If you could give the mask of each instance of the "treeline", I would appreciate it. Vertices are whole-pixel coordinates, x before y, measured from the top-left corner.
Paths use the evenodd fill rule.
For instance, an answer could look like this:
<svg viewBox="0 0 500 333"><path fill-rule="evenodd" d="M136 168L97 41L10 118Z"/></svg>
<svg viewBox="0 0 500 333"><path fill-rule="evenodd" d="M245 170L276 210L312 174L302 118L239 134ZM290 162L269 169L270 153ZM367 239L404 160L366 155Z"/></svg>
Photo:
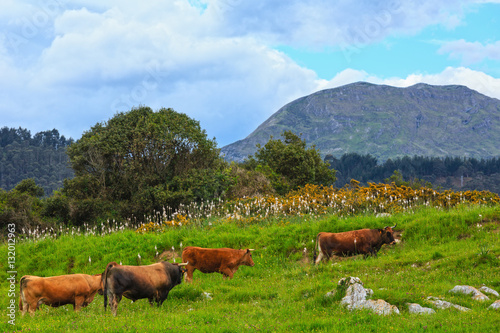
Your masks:
<svg viewBox="0 0 500 333"><path fill-rule="evenodd" d="M45 195L50 195L53 191L62 187L64 179L73 177L74 173L68 163L68 157L65 149L75 141L71 138L67 139L55 129L46 131L39 132L32 136L30 131L19 127L18 129L5 127L0 129L0 188L7 190L11 190L20 182L24 179L35 179L37 184L43 188Z"/></svg>
<svg viewBox="0 0 500 333"><path fill-rule="evenodd" d="M177 210L192 204L209 205L217 202L267 194L281 195L309 184L330 185L335 181L335 171L328 168L317 150L307 147L306 142L290 132L284 132L282 141L272 139L244 164L229 163L223 159L215 141L209 138L196 120L170 109L163 108L155 112L150 107L139 107L127 112L117 114L106 122L96 124L77 141L63 145L62 140L53 140L48 146L30 146L31 135L21 129L6 139L9 143L2 149L4 155L8 154L5 149L17 150L19 161L15 164L16 156L8 157L10 171L36 163L41 171L42 157L36 155L40 148L63 154L56 163L66 162L66 154L74 175L66 176L58 191L45 196L38 177L29 177L30 168L22 171L25 178L9 190L0 189L0 230L10 223L15 223L19 230L32 230L37 226L55 228L62 224L75 226L100 224L109 221L127 221L128 225L137 225L142 222L173 218ZM50 132L51 136L38 142L45 143L58 138L58 132ZM6 129L5 134L13 134Z"/></svg>
<svg viewBox="0 0 500 333"><path fill-rule="evenodd" d="M362 155L355 153L349 153L337 158L327 154L324 160L330 163L330 167L337 171L336 175L337 179L335 186L341 187L349 183L352 178L364 184L369 182L378 183L384 182L388 179L397 171L401 174L405 181L412 181L416 180L431 183L434 187L439 186L446 189L459 190L486 190L500 194L500 158L483 159L452 157L429 157L417 156L411 157L407 156L394 159L390 159L379 165L376 158L368 154Z"/></svg>

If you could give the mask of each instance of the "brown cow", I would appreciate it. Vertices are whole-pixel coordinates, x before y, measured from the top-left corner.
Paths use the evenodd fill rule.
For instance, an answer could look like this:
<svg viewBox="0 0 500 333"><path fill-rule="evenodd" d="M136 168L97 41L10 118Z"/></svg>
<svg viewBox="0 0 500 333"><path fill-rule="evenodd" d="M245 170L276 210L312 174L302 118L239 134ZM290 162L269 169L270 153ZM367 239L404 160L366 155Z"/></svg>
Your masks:
<svg viewBox="0 0 500 333"><path fill-rule="evenodd" d="M183 262L187 262L186 282L192 282L193 272L197 269L204 273L220 272L225 278L227 277L232 278L234 274L238 269L240 265L254 266L254 264L251 253L254 249L239 250L228 248L219 248L213 249L188 246L182 251L182 258Z"/></svg>
<svg viewBox="0 0 500 333"><path fill-rule="evenodd" d="M105 271L102 275L104 294L104 308L106 309L109 296L109 302L113 315L116 316L118 304L123 296L134 301L140 299L147 298L152 306L154 300L159 307L168 296L170 290L181 283L183 274L186 272L185 264L173 264L165 261L145 266L134 266L120 265L115 262L108 263Z"/></svg>
<svg viewBox="0 0 500 333"><path fill-rule="evenodd" d="M23 315L28 311L32 314L38 309L41 304L45 304L53 307L57 307L68 304L72 304L75 311L79 311L81 307L85 307L92 302L96 293L102 294L101 274L94 275L80 274L65 275L48 277L29 276L29 275L23 276L20 281L20 294L19 309Z"/></svg>
<svg viewBox="0 0 500 333"><path fill-rule="evenodd" d="M314 249L314 258L315 264L318 264L324 256L328 259L333 255L341 256L339 255L348 256L360 254L364 254L365 259L368 254L377 256L377 253L383 244L394 244L393 230L396 226L390 227L388 226L383 229L365 229L336 233L320 232L317 236L316 241L317 245ZM320 253L316 259L316 250Z"/></svg>

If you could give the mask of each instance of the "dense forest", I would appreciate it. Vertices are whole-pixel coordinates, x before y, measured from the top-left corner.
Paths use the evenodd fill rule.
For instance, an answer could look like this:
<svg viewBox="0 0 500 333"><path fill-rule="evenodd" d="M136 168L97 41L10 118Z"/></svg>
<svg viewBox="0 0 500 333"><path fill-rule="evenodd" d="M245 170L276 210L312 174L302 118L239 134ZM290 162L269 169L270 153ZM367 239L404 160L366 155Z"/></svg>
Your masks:
<svg viewBox="0 0 500 333"><path fill-rule="evenodd" d="M378 183L386 182L397 171L406 182L415 181L432 184L434 188L439 188L457 190L486 190L500 194L500 158L483 159L452 157L427 157L419 156L390 159L379 165L376 158L368 154L362 155L355 153L349 153L336 158L329 154L324 158L336 172L337 181L334 186L341 187L349 183L352 178L364 184L369 182Z"/></svg>
<svg viewBox="0 0 500 333"><path fill-rule="evenodd" d="M32 136L30 131L19 127L19 129L4 127L0 129L0 188L7 190L14 188L21 180L31 178L35 179L37 184L43 188L45 195L51 195L53 191L62 187L64 179L73 177L74 173L68 164L68 157L66 153L66 147L73 143L73 139L67 139L59 134L57 129L39 132Z"/></svg>

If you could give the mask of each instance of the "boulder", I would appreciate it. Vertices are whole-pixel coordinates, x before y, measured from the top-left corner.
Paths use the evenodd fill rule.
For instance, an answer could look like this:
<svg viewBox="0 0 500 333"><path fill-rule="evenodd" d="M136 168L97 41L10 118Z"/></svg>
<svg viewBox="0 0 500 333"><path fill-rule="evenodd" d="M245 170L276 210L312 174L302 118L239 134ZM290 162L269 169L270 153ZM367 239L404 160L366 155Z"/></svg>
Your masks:
<svg viewBox="0 0 500 333"><path fill-rule="evenodd" d="M489 298L477 289L473 287L464 285L457 285L448 292L455 293L459 293L468 295L471 294L473 299L478 301L482 301L489 300Z"/></svg>
<svg viewBox="0 0 500 333"><path fill-rule="evenodd" d="M497 297L500 297L499 293L496 291L490 288L485 286L484 284L479 290L485 293L491 294Z"/></svg>
<svg viewBox="0 0 500 333"><path fill-rule="evenodd" d="M446 309L452 307L464 312L471 310L468 308L445 301L439 299L431 296L430 296L426 299L428 300L435 306L439 309Z"/></svg>
<svg viewBox="0 0 500 333"><path fill-rule="evenodd" d="M369 309L380 315L389 315L393 313L399 314L400 313L398 308L394 305L392 305L385 301L381 299L377 299L379 300L368 300L363 304L363 308Z"/></svg>
<svg viewBox="0 0 500 333"><path fill-rule="evenodd" d="M373 296L373 290L371 289L364 288L360 279L356 277L348 277L340 280L338 284L341 285L347 286L346 295L342 299L340 303L346 305L349 310L358 309L369 309L380 315L386 315L394 313L400 314L396 306L390 304L383 300L368 300L367 298Z"/></svg>
<svg viewBox="0 0 500 333"><path fill-rule="evenodd" d="M434 314L435 312L435 310L431 308L423 307L420 305L416 303L407 303L408 309L410 313L421 314Z"/></svg>
<svg viewBox="0 0 500 333"><path fill-rule="evenodd" d="M500 300L497 300L488 307L490 309L500 309Z"/></svg>

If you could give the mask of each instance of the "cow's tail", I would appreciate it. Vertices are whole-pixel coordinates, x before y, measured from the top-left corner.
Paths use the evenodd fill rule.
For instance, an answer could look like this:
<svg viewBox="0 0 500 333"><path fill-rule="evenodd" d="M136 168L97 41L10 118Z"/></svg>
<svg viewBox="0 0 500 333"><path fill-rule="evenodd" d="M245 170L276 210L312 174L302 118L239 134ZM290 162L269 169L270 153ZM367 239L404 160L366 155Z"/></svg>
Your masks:
<svg viewBox="0 0 500 333"><path fill-rule="evenodd" d="M110 262L106 267L106 268L101 278L102 280L103 289L104 303L104 310L106 311L108 300L107 294L108 290L107 279L108 273L111 268L117 265L119 265L115 262Z"/></svg>
<svg viewBox="0 0 500 333"><path fill-rule="evenodd" d="M25 304L27 307L27 303L26 298L24 294L24 288L25 288L28 281L27 276L23 276L20 280L20 286L19 305L19 311L23 311Z"/></svg>
<svg viewBox="0 0 500 333"><path fill-rule="evenodd" d="M319 232L316 237L316 241L314 245L313 254L313 264L315 264L317 257L317 249L319 242L319 234L320 236Z"/></svg>

